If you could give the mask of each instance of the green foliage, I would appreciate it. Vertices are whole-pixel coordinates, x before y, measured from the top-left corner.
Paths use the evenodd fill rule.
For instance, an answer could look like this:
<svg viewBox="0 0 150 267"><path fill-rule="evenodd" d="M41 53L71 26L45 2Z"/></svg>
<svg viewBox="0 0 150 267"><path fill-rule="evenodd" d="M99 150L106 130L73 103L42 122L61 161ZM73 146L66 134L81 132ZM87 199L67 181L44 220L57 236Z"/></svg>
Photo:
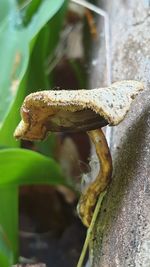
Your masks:
<svg viewBox="0 0 150 267"><path fill-rule="evenodd" d="M29 61L26 72L18 85L16 95L12 99L10 103L11 107L5 105L5 112L7 112L7 115L5 119L1 125L0 123L0 145L8 147L19 147L19 142L16 142L13 137L13 133L17 124L19 123L20 117L19 110L25 96L33 91L37 91L43 89L48 89L54 86L49 82L50 78L45 74L45 61L53 52L59 40L59 36L63 21L67 5L66 1L61 8L54 17L51 18L44 26L37 36L33 40L30 44L30 48ZM5 90L2 90L1 81L0 77L0 95ZM10 87L7 93L7 98L9 96ZM3 102L3 96L0 100ZM5 77L7 77L7 73L5 73ZM0 109L1 107L1 101L0 103Z"/></svg>
<svg viewBox="0 0 150 267"><path fill-rule="evenodd" d="M0 266L5 267L10 267L13 262L17 262L18 254L18 191L19 185L28 184L49 184L53 185L60 184L66 184L58 164L51 158L54 144L54 136L50 137L42 144L37 145L39 151L43 153L44 155L31 151L20 148L20 142L15 140L13 136L14 130L20 119L19 110L25 96L31 92L43 89L49 89L52 85L51 83L52 77L46 75L45 68L45 61L53 52L59 40L59 36L67 6L67 1L63 0L57 0L53 1L45 0L30 1L22 0L1 0L0 17L0 110L0 201Z"/></svg>
<svg viewBox="0 0 150 267"><path fill-rule="evenodd" d="M35 10L38 11L32 14L32 17L27 25L24 25L20 10L15 0L11 1L7 0L8 5L6 11L5 16L1 14L2 18L0 18L1 23L0 28L0 50L1 54L0 69L1 74L0 85L0 125L2 125L14 100L20 83L27 68L29 60L30 51L29 47L30 43L37 34L48 21L58 10L60 8L64 1L62 0L49 1L49 0L42 1L40 6ZM1 4L1 10L2 8L2 2ZM35 9L33 8L33 13ZM30 15L31 17L31 10ZM6 9L6 3L5 6Z"/></svg>
<svg viewBox="0 0 150 267"><path fill-rule="evenodd" d="M7 237L3 230L2 226L0 224L0 266L5 267L12 266L13 262L13 256L12 251L10 247L9 240L8 242Z"/></svg>
<svg viewBox="0 0 150 267"><path fill-rule="evenodd" d="M18 187L10 184L6 186L0 186L0 226L3 230L4 233L5 231L5 235L0 234L0 262L4 259L9 258L6 260L11 261L17 261L18 255ZM7 243L3 242L7 240ZM8 265L9 267L12 265ZM6 245L9 244L8 246ZM9 256L10 258L7 257ZM1 267L2 265L0 264Z"/></svg>
<svg viewBox="0 0 150 267"><path fill-rule="evenodd" d="M37 184L42 184L44 183L56 185L57 184L65 184L65 181L60 168L58 164L52 159L33 151L24 149L18 149L20 148L16 149L2 149L0 152L0 167L1 173L0 186L7 185L12 185Z"/></svg>

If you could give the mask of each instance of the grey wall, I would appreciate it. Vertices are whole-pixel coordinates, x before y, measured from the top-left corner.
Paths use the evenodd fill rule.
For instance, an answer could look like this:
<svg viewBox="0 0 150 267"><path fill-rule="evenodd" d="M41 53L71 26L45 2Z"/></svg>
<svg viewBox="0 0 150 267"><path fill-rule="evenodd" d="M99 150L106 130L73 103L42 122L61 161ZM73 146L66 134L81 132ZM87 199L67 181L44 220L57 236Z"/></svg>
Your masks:
<svg viewBox="0 0 150 267"><path fill-rule="evenodd" d="M94 240L91 244L91 251L90 255L93 262L92 266L97 267L150 267L150 12L149 1L128 0L108 1L103 1L103 8L108 11L111 19L112 45L112 58L113 66L112 73L113 81L128 79L133 79L143 81L145 88L144 92L136 98L131 109L125 119L120 125L113 128L111 139L111 149L112 153L114 170L112 183L104 200L96 225L93 236ZM105 71L105 61L103 57L104 49L104 42L101 41L94 57L98 58L98 64L92 68L92 73L90 82L90 86L94 87L100 84L106 84L106 75L101 76ZM102 19L99 22L99 29L101 29ZM99 4L101 7L101 0Z"/></svg>

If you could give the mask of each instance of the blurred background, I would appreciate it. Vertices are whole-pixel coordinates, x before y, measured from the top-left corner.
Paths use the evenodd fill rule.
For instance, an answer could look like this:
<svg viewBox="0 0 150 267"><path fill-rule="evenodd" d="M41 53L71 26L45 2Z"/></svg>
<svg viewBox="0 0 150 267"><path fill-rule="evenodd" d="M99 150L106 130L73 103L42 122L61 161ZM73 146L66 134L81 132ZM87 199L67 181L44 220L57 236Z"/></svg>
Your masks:
<svg viewBox="0 0 150 267"><path fill-rule="evenodd" d="M97 63L96 59L92 60L92 45L98 46L98 36L96 26L96 18L91 11L69 1L57 0L53 1L43 0L1 0L0 7L0 266L7 267L20 261L26 263L42 262L50 266L61 267L65 266L70 267L76 266L84 242L86 231L77 215L76 207L80 193L80 186L82 174L90 171L88 164L91 146L86 133L50 134L46 140L42 142L16 141L12 135L20 119L20 108L24 98L30 93L42 90L80 89L81 88L88 89L89 85L88 79L91 65L95 66Z"/></svg>

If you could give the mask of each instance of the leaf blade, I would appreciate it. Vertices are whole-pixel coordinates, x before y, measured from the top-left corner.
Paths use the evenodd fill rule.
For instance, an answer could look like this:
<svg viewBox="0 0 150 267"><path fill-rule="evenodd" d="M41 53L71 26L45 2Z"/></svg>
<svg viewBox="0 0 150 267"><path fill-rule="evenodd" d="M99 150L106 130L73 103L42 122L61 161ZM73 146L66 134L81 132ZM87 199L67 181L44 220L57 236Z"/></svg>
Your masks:
<svg viewBox="0 0 150 267"><path fill-rule="evenodd" d="M60 167L59 166L54 160L40 154L36 152L30 151L32 150L21 149L17 148L19 149L2 149L0 152L0 167L1 171L0 186L6 185L8 184L13 185L36 184L50 184L54 185L61 184L67 185L67 182L65 180Z"/></svg>
<svg viewBox="0 0 150 267"><path fill-rule="evenodd" d="M17 186L13 186L7 185L8 186L4 186L0 187L0 227L1 225L0 234L0 248L1 256L0 266L4 266L1 263L2 259L6 265L8 261L9 263L8 267L12 266L12 262L17 261L18 257L18 188Z"/></svg>
<svg viewBox="0 0 150 267"><path fill-rule="evenodd" d="M49 19L51 19L61 6L65 0L57 0L54 2L47 0L41 2L41 4L28 27L23 27L19 13L19 9L17 12L16 1L11 1L12 8L9 7L7 16L5 16L0 26L0 59L1 57L0 66L0 120L0 126L2 126L3 122L7 115L14 100L20 83L27 68L29 59L29 46L31 41Z"/></svg>

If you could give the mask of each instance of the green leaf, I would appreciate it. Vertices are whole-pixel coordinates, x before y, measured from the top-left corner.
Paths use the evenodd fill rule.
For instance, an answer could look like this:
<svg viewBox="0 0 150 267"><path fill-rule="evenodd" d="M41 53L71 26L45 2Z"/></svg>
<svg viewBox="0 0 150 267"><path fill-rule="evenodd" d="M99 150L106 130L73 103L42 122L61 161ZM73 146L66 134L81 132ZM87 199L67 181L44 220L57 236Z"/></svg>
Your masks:
<svg viewBox="0 0 150 267"><path fill-rule="evenodd" d="M39 153L24 149L19 149L15 148L17 149L4 149L0 150L0 167L1 173L0 182L0 186L7 185L13 185L36 184L49 184L53 185L62 184L67 184L65 180L60 167L54 160L40 154Z"/></svg>
<svg viewBox="0 0 150 267"><path fill-rule="evenodd" d="M21 103L22 103L25 96L25 94L27 83L27 74L28 76L27 72L26 74L22 80L16 97L14 102L9 113L8 114L0 130L0 146L11 147L20 147L20 141L16 141L13 135L15 128L18 123L20 119L20 111L19 113Z"/></svg>
<svg viewBox="0 0 150 267"><path fill-rule="evenodd" d="M1 0L0 4L1 2L1 7L3 8L0 8L0 23L4 20L10 10L10 1L2 0Z"/></svg>
<svg viewBox="0 0 150 267"><path fill-rule="evenodd" d="M26 184L45 184L54 185L61 184L66 185L70 187L70 184L66 182L61 170L58 164L54 160L35 152L29 150L21 149L0 149L0 168L1 172L0 183L0 223L7 234L9 238L15 260L17 258L18 252L18 186ZM6 259L3 259L3 255L1 255L1 261Z"/></svg>
<svg viewBox="0 0 150 267"><path fill-rule="evenodd" d="M23 21L23 23L25 26L28 25L31 20L34 13L36 13L36 12L38 9L42 1L43 0L38 0L34 1L30 0L30 2L25 2L20 5L21 12Z"/></svg>
<svg viewBox="0 0 150 267"><path fill-rule="evenodd" d="M31 41L52 16L56 13L63 3L65 1L61 0L50 1L48 0L42 1L39 7L33 15L31 20L29 24L25 27L23 23L20 11L17 5L15 0L10 1L6 0L6 3L3 1L1 5L2 10L2 4L4 5L5 15L2 16L2 11L0 14L1 15L0 20L1 21L0 28L0 85L0 125L2 125L4 120L8 113L12 103L14 100L20 83L27 68L28 63L29 59L29 46Z"/></svg>
<svg viewBox="0 0 150 267"><path fill-rule="evenodd" d="M16 147L20 147L20 142L16 142L16 141L13 137L13 133L20 119L19 110L25 96L30 93L37 90L42 89L49 89L53 87L53 84L50 85L49 79L50 75L47 76L45 72L45 62L48 56L52 54L59 40L59 36L62 26L65 14L67 7L68 1L65 1L61 8L55 15L42 29L36 37L36 40L34 37L34 42L30 51L30 59L28 67L26 73L22 79L12 106L7 115L0 130L0 146Z"/></svg>
<svg viewBox="0 0 150 267"><path fill-rule="evenodd" d="M56 150L56 135L53 133L52 133L46 138L46 140L41 141L43 142L35 142L36 150L44 155L48 157L53 157L54 154Z"/></svg>
<svg viewBox="0 0 150 267"><path fill-rule="evenodd" d="M9 241L7 238L6 234L5 234L3 229L1 225L0 226L0 266L4 267L8 267L12 266L13 262L13 255Z"/></svg>
<svg viewBox="0 0 150 267"><path fill-rule="evenodd" d="M0 266L5 266L9 267L12 266L12 261L17 261L18 255L18 187L9 185L8 186L4 186L0 187ZM10 265L6 265L8 261ZM3 265L1 262L4 261Z"/></svg>
<svg viewBox="0 0 150 267"><path fill-rule="evenodd" d="M17 0L1 0L0 17L0 104L0 145L3 147L8 146L15 147L20 146L20 142L16 142L13 136L13 132L20 118L19 112L20 106L26 94L33 90L37 90L39 86L46 88L42 85L43 81L48 85L47 80L45 80L43 64L49 46L49 53L52 52L51 46L54 48L59 35L60 29L56 28L52 22L51 27L55 28L48 32L49 22L46 26L47 36L41 35L37 43L43 42L36 50L36 56L31 67L27 70L29 59L38 38L37 34L61 7L65 0L54 0L56 1L43 0L31 1L29 5L20 10L17 4ZM0 179L0 223L8 237L12 248L13 254L16 260L18 253L18 185L23 184L35 184L40 183L55 184L59 183L66 184L63 179L59 166L53 161L37 153L29 151L16 149L17 150L7 149L0 150L0 168L1 172ZM37 64L41 66L38 71L43 71L40 76L35 74L36 88L34 83L30 85L31 79L33 76ZM1 260L0 267L4 267L7 262L0 253ZM55 21L59 21L57 15ZM9 254L7 259L10 260ZM1 236L0 241L2 241Z"/></svg>

